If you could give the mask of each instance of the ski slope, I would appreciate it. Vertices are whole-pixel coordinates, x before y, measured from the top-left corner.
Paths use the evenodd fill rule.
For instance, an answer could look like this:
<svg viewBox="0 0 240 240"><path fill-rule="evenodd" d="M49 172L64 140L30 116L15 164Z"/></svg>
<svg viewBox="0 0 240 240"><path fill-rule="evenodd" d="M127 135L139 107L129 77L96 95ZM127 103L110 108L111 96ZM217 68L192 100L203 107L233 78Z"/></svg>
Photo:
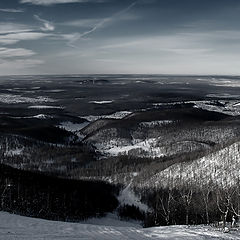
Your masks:
<svg viewBox="0 0 240 240"><path fill-rule="evenodd" d="M0 212L0 239L3 240L74 240L141 240L150 240L155 239L166 240L182 240L223 239L240 239L240 233L237 231L230 233L223 233L215 229L209 227L197 226L192 227L182 226L157 227L144 229L136 224L120 222L116 219L112 219L110 218L90 220L85 223L70 223L50 221L39 219L29 218L10 214L4 212Z"/></svg>

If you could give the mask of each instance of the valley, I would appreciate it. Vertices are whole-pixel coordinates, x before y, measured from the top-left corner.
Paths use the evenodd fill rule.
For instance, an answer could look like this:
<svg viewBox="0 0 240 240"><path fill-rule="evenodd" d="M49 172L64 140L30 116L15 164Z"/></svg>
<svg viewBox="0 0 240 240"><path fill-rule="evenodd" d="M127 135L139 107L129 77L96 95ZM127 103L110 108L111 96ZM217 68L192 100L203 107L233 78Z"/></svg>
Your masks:
<svg viewBox="0 0 240 240"><path fill-rule="evenodd" d="M104 216L112 211L122 220L138 219L144 227L179 224L203 224L212 223L224 219L227 223L234 216L238 217L239 188L240 136L240 104L238 78L229 77L227 82L220 77L204 76L200 78L192 76L105 75L107 76L73 75L69 76L56 76L0 77L0 84L0 145L1 167L0 190L3 194L1 198L1 210L32 217L37 217L55 220L76 221L93 217ZM60 185L72 186L67 193L53 186ZM77 203L85 204L85 208L76 209ZM101 196L97 204L94 199L95 194ZM85 190L93 184L97 185L90 191ZM109 200L108 208L104 202L105 197ZM203 197L204 201L199 203L199 196Z"/></svg>

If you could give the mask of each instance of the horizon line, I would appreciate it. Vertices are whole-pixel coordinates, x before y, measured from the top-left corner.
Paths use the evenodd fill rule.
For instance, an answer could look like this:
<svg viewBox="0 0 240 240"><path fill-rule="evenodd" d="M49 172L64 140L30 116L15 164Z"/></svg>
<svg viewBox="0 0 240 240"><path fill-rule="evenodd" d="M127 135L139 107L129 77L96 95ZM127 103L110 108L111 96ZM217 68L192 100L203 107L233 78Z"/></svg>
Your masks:
<svg viewBox="0 0 240 240"><path fill-rule="evenodd" d="M62 74L55 73L51 74L5 74L1 75L0 73L0 77L20 76L79 76L90 76L88 75L97 76L105 75L107 76L122 75L135 76L133 75L142 76L177 76L196 77L209 77L207 76L220 77L224 76L231 77L240 77L240 73L239 75L237 74L171 74L153 73L130 73L73 73L75 74L68 73Z"/></svg>

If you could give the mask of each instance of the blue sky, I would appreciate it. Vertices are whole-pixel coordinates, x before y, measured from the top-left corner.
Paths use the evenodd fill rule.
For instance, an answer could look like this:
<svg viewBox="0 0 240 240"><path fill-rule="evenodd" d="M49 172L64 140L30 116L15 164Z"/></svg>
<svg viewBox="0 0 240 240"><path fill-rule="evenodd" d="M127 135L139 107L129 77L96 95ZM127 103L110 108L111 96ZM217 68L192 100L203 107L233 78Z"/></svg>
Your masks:
<svg viewBox="0 0 240 240"><path fill-rule="evenodd" d="M0 5L0 75L15 74L67 74L118 73L161 74L223 74L240 75L240 0L140 0L136 1L122 0L1 0Z"/></svg>

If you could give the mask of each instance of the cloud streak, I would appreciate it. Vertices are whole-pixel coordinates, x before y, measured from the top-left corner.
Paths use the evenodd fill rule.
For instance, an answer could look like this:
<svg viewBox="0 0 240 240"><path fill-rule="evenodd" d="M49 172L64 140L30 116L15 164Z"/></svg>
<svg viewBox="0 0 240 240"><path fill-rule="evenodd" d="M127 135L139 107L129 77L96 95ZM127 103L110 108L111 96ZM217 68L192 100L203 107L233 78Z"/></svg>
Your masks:
<svg viewBox="0 0 240 240"><path fill-rule="evenodd" d="M23 13L24 11L24 9L14 9L4 8L0 8L0 12L13 13Z"/></svg>
<svg viewBox="0 0 240 240"><path fill-rule="evenodd" d="M74 3L78 3L95 2L104 2L104 0L21 0L20 3L29 3L35 5L39 5L48 6L58 4Z"/></svg>
<svg viewBox="0 0 240 240"><path fill-rule="evenodd" d="M23 24L19 24L10 22L0 22L0 34L18 33L21 32L29 32L34 30L32 28L28 26Z"/></svg>
<svg viewBox="0 0 240 240"><path fill-rule="evenodd" d="M32 56L36 54L34 51L28 49L20 48L0 48L0 58L4 58L19 57L27 57Z"/></svg>
<svg viewBox="0 0 240 240"><path fill-rule="evenodd" d="M94 26L100 22L102 20L100 19L78 19L76 20L68 21L60 23L58 24L60 25L70 27L75 27L90 28Z"/></svg>
<svg viewBox="0 0 240 240"><path fill-rule="evenodd" d="M138 2L139 1L135 1L126 8L116 13L110 17L106 18L103 19L96 24L91 29L86 31L82 33L80 33L76 35L70 40L68 45L75 48L74 42L75 42L87 36L92 33L93 33L99 29L102 28L108 23L112 22L119 17L126 13L134 7Z"/></svg>
<svg viewBox="0 0 240 240"><path fill-rule="evenodd" d="M20 32L16 33L12 33L1 35L0 36L0 43L6 45L15 44L21 41L32 40L37 40L45 37L50 36L49 34L37 32Z"/></svg>
<svg viewBox="0 0 240 240"><path fill-rule="evenodd" d="M127 12L137 4L137 1L134 2L126 8L124 10L120 10L122 11L116 13L112 16L108 18L106 18L97 23L93 28L88 31L85 32L80 35L80 38L84 37L94 32L105 25L106 23L111 22L117 18L118 17Z"/></svg>

